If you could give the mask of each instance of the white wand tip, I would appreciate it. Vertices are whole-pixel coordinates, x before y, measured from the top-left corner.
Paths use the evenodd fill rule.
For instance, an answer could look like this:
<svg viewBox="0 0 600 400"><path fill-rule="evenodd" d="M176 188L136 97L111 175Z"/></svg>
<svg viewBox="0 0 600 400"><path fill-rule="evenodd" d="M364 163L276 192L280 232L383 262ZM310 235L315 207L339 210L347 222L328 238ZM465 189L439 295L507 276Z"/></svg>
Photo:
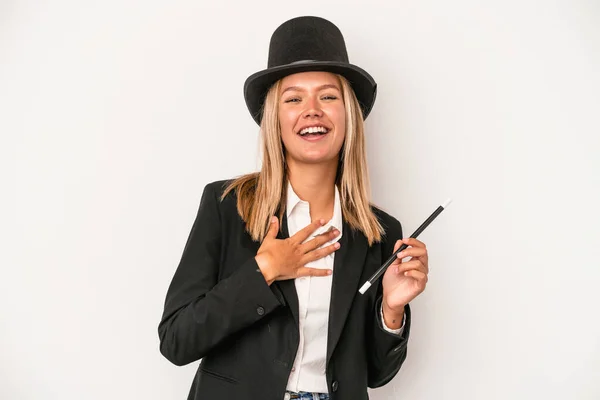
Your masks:
<svg viewBox="0 0 600 400"><path fill-rule="evenodd" d="M447 207L452 201L451 197L450 199L449 197L443 205L442 203L442 208L445 208L443 209L447 208Z"/></svg>
<svg viewBox="0 0 600 400"><path fill-rule="evenodd" d="M371 284L368 280L359 290L360 293L363 294L368 290L371 285Z"/></svg>

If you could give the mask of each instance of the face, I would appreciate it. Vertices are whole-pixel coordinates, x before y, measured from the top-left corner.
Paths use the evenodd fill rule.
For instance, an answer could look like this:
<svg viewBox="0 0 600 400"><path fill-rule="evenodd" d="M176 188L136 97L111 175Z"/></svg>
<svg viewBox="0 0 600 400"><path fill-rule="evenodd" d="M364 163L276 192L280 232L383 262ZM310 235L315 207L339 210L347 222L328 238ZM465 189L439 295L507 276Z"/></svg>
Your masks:
<svg viewBox="0 0 600 400"><path fill-rule="evenodd" d="M326 72L315 72L311 71L290 75L282 79L280 90L279 118L282 140L286 150L286 156L288 163L307 164L315 164L319 163L337 165L338 155L343 144L345 136L345 110L340 82L334 74Z"/></svg>

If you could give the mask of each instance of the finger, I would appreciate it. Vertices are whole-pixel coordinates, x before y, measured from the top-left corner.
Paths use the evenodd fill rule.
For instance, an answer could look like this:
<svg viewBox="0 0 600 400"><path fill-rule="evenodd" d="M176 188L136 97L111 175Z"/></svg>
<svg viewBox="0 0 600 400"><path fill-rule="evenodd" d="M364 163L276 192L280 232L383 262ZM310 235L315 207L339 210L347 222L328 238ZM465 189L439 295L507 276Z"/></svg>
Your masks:
<svg viewBox="0 0 600 400"><path fill-rule="evenodd" d="M396 253L403 244L402 239L400 239L395 242L393 253ZM402 259L397 257L396 258L392 263L390 266L391 267L396 267L402 263Z"/></svg>
<svg viewBox="0 0 600 400"><path fill-rule="evenodd" d="M308 241L304 243L300 246L303 253L307 253L316 249L317 249L327 242L336 238L340 233L338 229L333 229L333 230L323 233Z"/></svg>
<svg viewBox="0 0 600 400"><path fill-rule="evenodd" d="M398 259L399 258L412 257L427 257L427 250L426 248L416 247L408 247L402 251L397 254Z"/></svg>
<svg viewBox="0 0 600 400"><path fill-rule="evenodd" d="M269 227L267 234L268 237L272 238L276 238L278 233L279 227L278 218L274 215L271 219Z"/></svg>
<svg viewBox="0 0 600 400"><path fill-rule="evenodd" d="M330 269L321 269L315 268L301 267L296 270L296 277L315 276L319 276L317 277L331 275L333 271Z"/></svg>
<svg viewBox="0 0 600 400"><path fill-rule="evenodd" d="M413 259L409 261L404 263L398 267L398 273L401 273L406 272L412 270L416 270L420 271L424 273L428 273L428 269L427 266L418 259Z"/></svg>
<svg viewBox="0 0 600 400"><path fill-rule="evenodd" d="M406 262L404 258L401 258L395 257L391 264L390 263L390 267L394 268L398 269L397 268L405 262Z"/></svg>
<svg viewBox="0 0 600 400"><path fill-rule="evenodd" d="M393 253L395 253L402 248L403 249L402 252L406 250L408 247L408 245L403 242L403 239L398 239L400 240L397 240L395 245L394 248ZM404 258L403 256L402 258ZM397 257L397 254L396 255Z"/></svg>
<svg viewBox="0 0 600 400"><path fill-rule="evenodd" d="M319 249L314 250L307 253L303 257L301 262L303 265L316 260L320 259L332 253L340 248L340 244L341 243L337 242Z"/></svg>
<svg viewBox="0 0 600 400"><path fill-rule="evenodd" d="M403 263L403 260L401 258L398 258L394 259L394 260L390 266L391 267L397 267Z"/></svg>
<svg viewBox="0 0 600 400"><path fill-rule="evenodd" d="M401 247L403 243L401 239L399 240L397 240L394 247L393 251L394 253Z"/></svg>
<svg viewBox="0 0 600 400"><path fill-rule="evenodd" d="M415 238L405 238L401 240L403 241L402 242L410 246L424 248L426 248L426 244L420 241Z"/></svg>
<svg viewBox="0 0 600 400"><path fill-rule="evenodd" d="M404 275L415 279L421 284L424 286L428 281L428 275L420 271L414 270L410 270L412 271L408 271L404 272Z"/></svg>
<svg viewBox="0 0 600 400"><path fill-rule="evenodd" d="M310 224L300 230L294 235L291 238L294 242L299 244L304 242L309 236L321 226L325 223L324 219L317 219Z"/></svg>

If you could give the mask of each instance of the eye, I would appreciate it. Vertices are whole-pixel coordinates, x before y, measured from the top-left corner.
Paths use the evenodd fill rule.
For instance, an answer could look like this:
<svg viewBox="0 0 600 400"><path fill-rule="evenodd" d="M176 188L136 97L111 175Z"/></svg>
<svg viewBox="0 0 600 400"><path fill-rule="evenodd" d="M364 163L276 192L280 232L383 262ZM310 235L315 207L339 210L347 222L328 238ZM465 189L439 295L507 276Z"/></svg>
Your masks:
<svg viewBox="0 0 600 400"><path fill-rule="evenodd" d="M333 95L327 95L323 97L323 99L328 100L336 100L337 98L337 96Z"/></svg>
<svg viewBox="0 0 600 400"><path fill-rule="evenodd" d="M294 98L290 98L284 101L285 103L289 103L296 102L300 101L300 99L296 97L292 97Z"/></svg>

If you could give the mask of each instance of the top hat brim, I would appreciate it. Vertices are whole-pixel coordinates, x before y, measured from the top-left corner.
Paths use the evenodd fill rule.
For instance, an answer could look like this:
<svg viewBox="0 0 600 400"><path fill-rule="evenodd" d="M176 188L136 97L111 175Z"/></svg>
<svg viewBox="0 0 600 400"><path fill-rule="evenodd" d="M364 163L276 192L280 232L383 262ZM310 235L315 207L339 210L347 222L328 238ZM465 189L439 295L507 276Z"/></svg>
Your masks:
<svg viewBox="0 0 600 400"><path fill-rule="evenodd" d="M295 73L311 71L324 71L339 74L343 76L348 80L354 91L362 111L363 119L367 118L375 102L377 91L377 85L372 76L360 67L349 63L330 61L305 61L269 68L255 73L248 77L244 85L244 95L247 106L253 119L260 125L261 123L264 101L269 88L276 82L284 77Z"/></svg>

